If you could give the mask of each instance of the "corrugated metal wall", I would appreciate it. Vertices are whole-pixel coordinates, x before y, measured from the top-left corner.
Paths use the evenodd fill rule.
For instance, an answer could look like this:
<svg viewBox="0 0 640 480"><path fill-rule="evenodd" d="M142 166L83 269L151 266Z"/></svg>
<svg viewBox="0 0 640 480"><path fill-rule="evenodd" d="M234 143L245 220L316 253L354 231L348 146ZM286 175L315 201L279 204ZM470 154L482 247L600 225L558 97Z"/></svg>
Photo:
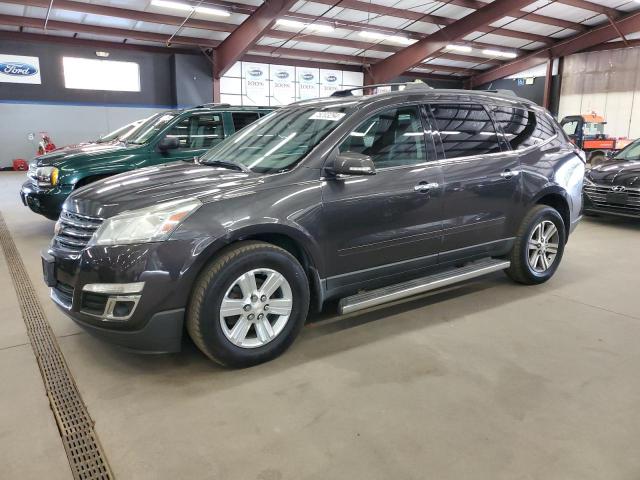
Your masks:
<svg viewBox="0 0 640 480"><path fill-rule="evenodd" d="M611 136L636 138L640 137L640 48L623 49L576 54L565 58L559 110L559 118L569 115L582 114L594 112L605 117L608 123L607 131Z"/></svg>

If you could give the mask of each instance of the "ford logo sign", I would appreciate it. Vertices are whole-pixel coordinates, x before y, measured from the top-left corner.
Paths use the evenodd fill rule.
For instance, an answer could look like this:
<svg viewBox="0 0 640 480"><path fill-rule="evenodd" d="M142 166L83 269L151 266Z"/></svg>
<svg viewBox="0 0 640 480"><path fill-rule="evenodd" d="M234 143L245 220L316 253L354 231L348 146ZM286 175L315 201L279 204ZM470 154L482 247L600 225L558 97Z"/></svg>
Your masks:
<svg viewBox="0 0 640 480"><path fill-rule="evenodd" d="M0 72L6 75L17 76L30 76L34 75L39 71L33 66L25 63L11 62L0 62Z"/></svg>
<svg viewBox="0 0 640 480"><path fill-rule="evenodd" d="M327 75L325 78L326 81L330 83L332 83L336 82L338 78L337 77L336 75Z"/></svg>
<svg viewBox="0 0 640 480"><path fill-rule="evenodd" d="M314 74L310 73L306 73L302 75L302 79L306 81L310 81L314 80L315 77Z"/></svg>
<svg viewBox="0 0 640 480"><path fill-rule="evenodd" d="M289 78L289 73L286 71L279 71L277 72L276 73L276 77L279 79L284 80L288 78Z"/></svg>
<svg viewBox="0 0 640 480"><path fill-rule="evenodd" d="M263 75L263 71L261 69L255 68L256 69L252 69L248 72L250 76L255 77L260 77Z"/></svg>

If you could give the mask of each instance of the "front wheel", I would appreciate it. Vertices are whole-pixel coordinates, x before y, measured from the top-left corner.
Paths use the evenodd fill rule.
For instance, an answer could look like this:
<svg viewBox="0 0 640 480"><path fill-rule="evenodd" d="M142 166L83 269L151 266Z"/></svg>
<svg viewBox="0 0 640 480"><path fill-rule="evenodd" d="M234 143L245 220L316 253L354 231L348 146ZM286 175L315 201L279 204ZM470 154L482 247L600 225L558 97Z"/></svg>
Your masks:
<svg viewBox="0 0 640 480"><path fill-rule="evenodd" d="M202 352L215 361L229 367L246 367L270 360L280 355L290 346L304 324L309 308L309 286L307 277L300 263L288 252L276 246L261 242L240 242L224 250L201 274L196 282L187 313L187 329L194 342Z"/></svg>
<svg viewBox="0 0 640 480"><path fill-rule="evenodd" d="M544 283L553 276L561 261L566 241L566 234L564 222L559 213L554 208L544 205L535 205L524 218L519 228L511 255L511 267L505 272L516 282L530 285Z"/></svg>

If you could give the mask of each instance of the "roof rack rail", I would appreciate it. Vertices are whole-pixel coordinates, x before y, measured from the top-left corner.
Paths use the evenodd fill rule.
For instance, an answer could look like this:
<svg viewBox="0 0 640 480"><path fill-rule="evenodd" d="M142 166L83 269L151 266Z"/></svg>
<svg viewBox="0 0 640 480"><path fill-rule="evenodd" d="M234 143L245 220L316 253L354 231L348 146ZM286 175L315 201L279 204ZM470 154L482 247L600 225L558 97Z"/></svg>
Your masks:
<svg viewBox="0 0 640 480"><path fill-rule="evenodd" d="M367 85L360 87L355 87L336 91L331 94L332 97L340 97L353 96L353 91L363 90L372 88L402 86L406 89L433 89L429 85L423 82L403 82L399 83L386 83Z"/></svg>
<svg viewBox="0 0 640 480"><path fill-rule="evenodd" d="M207 103L199 105L198 105L192 108L201 108L220 107L231 107L231 104L227 103Z"/></svg>
<svg viewBox="0 0 640 480"><path fill-rule="evenodd" d="M489 89L487 90L482 90L484 91L492 93L496 93L505 95L510 96L517 97L517 95L514 91L507 89Z"/></svg>

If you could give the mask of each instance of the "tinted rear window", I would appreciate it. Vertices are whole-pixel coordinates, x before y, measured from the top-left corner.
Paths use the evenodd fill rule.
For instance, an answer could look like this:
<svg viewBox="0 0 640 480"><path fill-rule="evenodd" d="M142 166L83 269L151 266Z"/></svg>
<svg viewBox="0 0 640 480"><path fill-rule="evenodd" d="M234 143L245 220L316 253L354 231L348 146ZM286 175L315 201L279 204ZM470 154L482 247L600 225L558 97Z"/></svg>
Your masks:
<svg viewBox="0 0 640 480"><path fill-rule="evenodd" d="M493 122L484 107L480 105L464 104L433 104L431 108L436 125L436 130L439 132L446 159L494 153L501 151L499 140Z"/></svg>
<svg viewBox="0 0 640 480"><path fill-rule="evenodd" d="M492 109L496 122L502 129L512 149L518 149L530 147L543 142L556 134L556 130L553 123L547 116L540 112L519 108L500 106L494 106Z"/></svg>

